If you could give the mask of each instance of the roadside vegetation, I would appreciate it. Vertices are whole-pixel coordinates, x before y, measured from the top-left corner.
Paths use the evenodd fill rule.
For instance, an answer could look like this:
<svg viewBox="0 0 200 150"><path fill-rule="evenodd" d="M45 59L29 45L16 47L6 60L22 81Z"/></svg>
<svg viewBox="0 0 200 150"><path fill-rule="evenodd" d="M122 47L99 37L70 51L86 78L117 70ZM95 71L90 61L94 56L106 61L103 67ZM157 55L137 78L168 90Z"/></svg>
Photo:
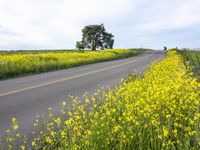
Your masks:
<svg viewBox="0 0 200 150"><path fill-rule="evenodd" d="M192 69L195 74L195 77L196 75L199 79L200 77L200 51L187 49L182 49L184 50L179 50L179 52L183 57L186 63L187 61L192 67Z"/></svg>
<svg viewBox="0 0 200 150"><path fill-rule="evenodd" d="M109 49L111 50L95 51L96 52L90 51L50 51L44 52L46 51L30 51L32 52L25 51L1 52L0 55L0 79L4 79L28 74L33 74L50 71L68 68L76 66L80 66L86 64L111 60L123 58L132 56L143 53L146 50L140 49L131 50L123 49L115 49L113 50Z"/></svg>
<svg viewBox="0 0 200 150"><path fill-rule="evenodd" d="M69 149L123 149L139 149L144 150L149 149L154 150L165 149L175 149L179 150L194 149L200 149L200 114L199 110L200 106L200 83L194 78L189 66L185 66L183 59L175 50L169 50L165 58L149 67L148 71L139 77L133 74L131 75L117 87L110 89L106 92L97 91L90 99L86 94L84 103L77 98L72 97L73 100L71 104L62 103L61 116L55 118L50 107L49 110L49 116L50 122L42 124L42 119L38 116L34 125L44 129L38 134L32 142L32 147L36 149L56 149L60 150ZM17 120L13 118L13 124L10 130L7 131L7 140L12 150L13 143L23 137L18 131L20 130ZM25 143L21 145L21 149L25 149L27 144L25 139ZM13 134L19 135L13 138Z"/></svg>

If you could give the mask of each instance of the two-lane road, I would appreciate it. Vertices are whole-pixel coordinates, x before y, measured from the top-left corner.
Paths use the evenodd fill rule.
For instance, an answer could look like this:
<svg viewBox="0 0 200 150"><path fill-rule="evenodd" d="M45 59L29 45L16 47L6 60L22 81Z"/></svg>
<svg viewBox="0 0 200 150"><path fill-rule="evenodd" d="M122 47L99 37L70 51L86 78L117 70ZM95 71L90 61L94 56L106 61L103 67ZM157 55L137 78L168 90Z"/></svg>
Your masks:
<svg viewBox="0 0 200 150"><path fill-rule="evenodd" d="M59 111L58 109L62 101L71 101L68 97L70 95L81 97L83 93L87 92L87 93L91 94L98 89L98 84L105 87L110 86L112 87L119 84L121 79L134 70L138 73L143 72L152 61L159 60L164 57L165 53L160 51L149 51L142 54L134 57L112 61L93 64L57 71L30 76L0 81L0 132L5 133L6 129L10 127L11 123L11 118L16 117L20 124L20 126L25 132L29 133L31 132L32 124L33 119L38 115L44 115L47 111L48 107L53 107L58 113Z"/></svg>

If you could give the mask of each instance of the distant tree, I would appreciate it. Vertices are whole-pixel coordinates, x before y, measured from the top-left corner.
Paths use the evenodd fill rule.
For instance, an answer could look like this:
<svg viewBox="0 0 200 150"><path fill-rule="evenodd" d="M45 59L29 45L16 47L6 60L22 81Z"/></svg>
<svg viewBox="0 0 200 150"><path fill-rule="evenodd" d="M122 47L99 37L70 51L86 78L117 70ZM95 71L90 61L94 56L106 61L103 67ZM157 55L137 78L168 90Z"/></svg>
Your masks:
<svg viewBox="0 0 200 150"><path fill-rule="evenodd" d="M84 43L81 41L77 41L76 44L76 48L79 50L84 50L85 48Z"/></svg>
<svg viewBox="0 0 200 150"><path fill-rule="evenodd" d="M88 48L94 51L97 49L105 49L109 48L111 49L113 48L114 40L114 36L110 33L108 33L105 29L104 25L102 24L100 25L89 25L85 26L82 30L82 41L76 43L76 47L79 49L80 48L84 48L82 49Z"/></svg>

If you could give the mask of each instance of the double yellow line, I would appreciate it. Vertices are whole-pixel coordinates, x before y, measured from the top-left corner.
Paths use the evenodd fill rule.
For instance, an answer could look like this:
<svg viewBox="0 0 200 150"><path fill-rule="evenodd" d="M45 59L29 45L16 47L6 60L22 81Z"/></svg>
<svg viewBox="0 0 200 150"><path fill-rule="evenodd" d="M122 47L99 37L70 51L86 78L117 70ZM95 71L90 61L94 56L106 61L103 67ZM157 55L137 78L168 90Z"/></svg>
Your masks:
<svg viewBox="0 0 200 150"><path fill-rule="evenodd" d="M6 96L22 92L38 88L46 86L53 84L59 83L61 82L70 80L82 77L89 75L95 74L97 73L106 71L112 69L126 65L131 64L131 63L146 59L147 58L153 55L154 54L150 54L150 55L145 56L147 57L139 58L139 59L126 62L116 65L100 69L94 71L88 72L73 76L74 77L68 77L52 81L50 81L48 82L35 85L23 88L10 91L6 92L0 93L0 97Z"/></svg>

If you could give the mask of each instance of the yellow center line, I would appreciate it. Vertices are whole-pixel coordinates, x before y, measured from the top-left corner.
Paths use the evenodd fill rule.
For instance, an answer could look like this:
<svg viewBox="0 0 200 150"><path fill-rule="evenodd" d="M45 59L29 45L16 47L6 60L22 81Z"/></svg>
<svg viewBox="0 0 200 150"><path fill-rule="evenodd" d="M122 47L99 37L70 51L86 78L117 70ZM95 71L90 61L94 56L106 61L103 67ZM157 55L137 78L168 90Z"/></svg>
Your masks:
<svg viewBox="0 0 200 150"><path fill-rule="evenodd" d="M6 96L22 92L38 88L53 84L58 83L65 81L66 81L78 78L89 75L105 71L116 68L122 66L135 62L145 59L153 55L154 54L151 54L147 56L139 59L126 62L113 66L108 67L100 69L93 71L80 74L72 77L68 77L52 81L50 81L48 82L35 85L23 88L10 91L2 93L0 93L0 97Z"/></svg>

